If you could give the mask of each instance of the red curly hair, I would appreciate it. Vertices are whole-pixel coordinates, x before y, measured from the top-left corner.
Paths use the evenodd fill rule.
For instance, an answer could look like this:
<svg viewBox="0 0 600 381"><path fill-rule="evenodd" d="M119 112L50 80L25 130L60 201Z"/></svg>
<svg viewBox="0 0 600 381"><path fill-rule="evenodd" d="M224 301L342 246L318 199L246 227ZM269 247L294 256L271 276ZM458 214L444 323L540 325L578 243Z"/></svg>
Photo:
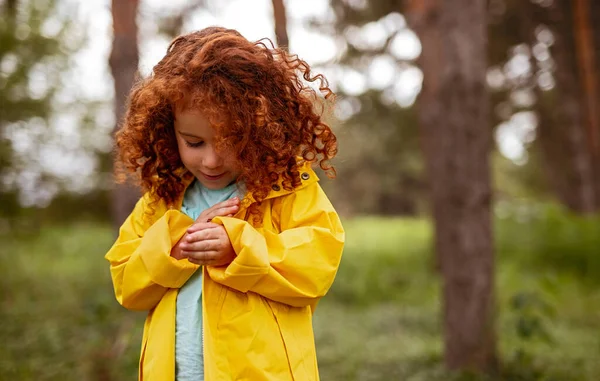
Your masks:
<svg viewBox="0 0 600 381"><path fill-rule="evenodd" d="M179 156L174 128L175 109L195 109L205 114L215 129L218 150L235 155L241 173L236 182L243 183L257 204L264 200L274 183L282 176L284 189L291 190L300 184L298 155L307 162L317 162L329 177L335 177L335 169L327 162L337 154L337 142L334 133L322 119L324 102L313 89L302 82L316 82L325 100L334 99L327 81L321 74L313 75L308 64L296 56L274 48L269 39L250 42L237 31L220 27L210 27L200 31L180 36L172 41L164 58L154 67L151 75L137 83L130 94L128 108L122 127L116 136L117 165L121 174L134 173L144 192L149 192L157 200L162 198L171 208L184 190L186 181L191 175L185 168ZM264 41L271 43L269 48Z"/></svg>

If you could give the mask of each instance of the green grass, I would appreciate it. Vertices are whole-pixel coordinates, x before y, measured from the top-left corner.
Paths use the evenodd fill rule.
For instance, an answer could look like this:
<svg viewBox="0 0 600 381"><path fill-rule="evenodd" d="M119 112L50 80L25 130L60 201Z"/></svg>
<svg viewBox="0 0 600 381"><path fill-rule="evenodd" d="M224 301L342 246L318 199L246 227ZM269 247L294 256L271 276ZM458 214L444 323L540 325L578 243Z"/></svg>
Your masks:
<svg viewBox="0 0 600 381"><path fill-rule="evenodd" d="M136 378L143 315L124 310L114 300L107 264L103 256L113 239L112 231L105 225L82 223L76 226L47 226L36 234L1 234L0 265L3 271L0 283L2 298L0 312L0 380L127 380ZM424 220L362 218L346 221L347 245L337 279L329 295L320 302L315 317L315 330L321 374L323 381L370 380L436 381L441 380L491 380L480 376L451 374L443 369L440 321L439 279L432 270L432 234L430 225ZM496 225L498 255L497 274L498 311L497 325L503 372L493 380L528 381L595 381L600 379L600 220L580 218L550 208L536 211L503 212Z"/></svg>
<svg viewBox="0 0 600 381"><path fill-rule="evenodd" d="M442 366L442 333L440 327L439 279L432 270L432 234L430 225L421 220L365 218L346 222L348 244L336 282L317 312L316 327L321 372L324 380L485 380L487 378L447 373ZM600 289L596 286L600 276L600 271L586 265L582 272L579 263L593 263L600 254L600 220L574 217L554 210L541 212L526 219L510 214L496 222L498 258L496 277L498 306L497 328L502 366L501 374L493 380L530 381L536 380L579 381L600 380Z"/></svg>
<svg viewBox="0 0 600 381"><path fill-rule="evenodd" d="M118 380L131 379L137 364L137 354L140 340L142 315L128 312L117 305L112 293L107 263L103 258L112 238L112 232L104 226L82 224L76 227L45 227L38 235L3 236L0 263L3 273L0 285L3 297L0 312L0 342L0 380Z"/></svg>

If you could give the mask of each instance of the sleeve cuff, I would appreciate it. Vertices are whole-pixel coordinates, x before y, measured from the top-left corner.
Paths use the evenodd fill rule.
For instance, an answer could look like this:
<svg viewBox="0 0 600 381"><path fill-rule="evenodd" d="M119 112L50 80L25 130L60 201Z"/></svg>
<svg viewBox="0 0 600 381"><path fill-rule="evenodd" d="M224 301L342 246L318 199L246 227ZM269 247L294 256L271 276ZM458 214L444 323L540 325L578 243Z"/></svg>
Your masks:
<svg viewBox="0 0 600 381"><path fill-rule="evenodd" d="M212 222L223 225L230 239L233 248L236 254L236 258L225 268L223 272L211 272L209 267L209 273L214 275L226 284L240 291L245 292L250 289L264 276L270 271L270 262L264 237L250 225L245 221L238 219L227 217L215 217Z"/></svg>
<svg viewBox="0 0 600 381"><path fill-rule="evenodd" d="M149 274L150 279L155 283L168 288L181 288L196 270L199 266L192 263L185 259L178 260L169 255L173 246L185 233L187 229L193 222L191 218L180 212L175 210L169 210L148 229L145 233L139 248L139 254Z"/></svg>

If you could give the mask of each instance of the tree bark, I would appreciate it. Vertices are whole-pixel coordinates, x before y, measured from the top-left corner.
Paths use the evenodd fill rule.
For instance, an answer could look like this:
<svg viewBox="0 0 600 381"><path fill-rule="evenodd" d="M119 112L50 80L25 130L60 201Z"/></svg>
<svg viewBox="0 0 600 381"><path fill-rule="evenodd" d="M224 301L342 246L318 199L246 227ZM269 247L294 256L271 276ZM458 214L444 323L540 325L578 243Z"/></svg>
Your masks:
<svg viewBox="0 0 600 381"><path fill-rule="evenodd" d="M573 0L573 13L578 67L580 74L580 81L582 89L582 103L585 116L584 120L587 128L587 138L589 145L594 191L594 212L600 211L600 112L598 108L600 104L600 81L597 71L598 52L594 41L594 33L598 38L598 26L591 23L598 20L598 15L594 15L594 8L590 0Z"/></svg>
<svg viewBox="0 0 600 381"><path fill-rule="evenodd" d="M596 74L600 72L600 1L590 1L590 9L589 16L591 21L593 49L594 53L595 73L596 73L595 78L596 93L600 98L600 75ZM596 183L596 198L598 205L598 211L600 211L600 133L600 126L597 125L596 136L597 139L596 144L596 151L594 152ZM600 99L596 98L596 102L593 106L597 113L600 106Z"/></svg>
<svg viewBox="0 0 600 381"><path fill-rule="evenodd" d="M115 122L113 137L120 127L126 108L127 97L133 85L138 68L139 56L137 40L138 29L136 20L139 0L112 0L113 33L113 42L112 49L109 59L109 64L114 81L115 96L114 100ZM113 226L117 229L125 220L132 210L139 196L139 189L131 183L116 184L112 194L112 204Z"/></svg>
<svg viewBox="0 0 600 381"><path fill-rule="evenodd" d="M289 49L289 42L287 30L287 19L285 7L283 0L272 0L274 16L275 31L276 39L278 47L287 50Z"/></svg>
<svg viewBox="0 0 600 381"><path fill-rule="evenodd" d="M440 260L443 283L443 298L445 361L448 368L493 373L497 370L497 364L494 323L495 302L494 291L494 258L492 240L490 169L489 161L492 139L489 112L489 103L485 80L487 67L487 29L486 0L411 0L409 18L422 43L421 67L424 73L423 89L417 104L429 184L431 191L437 253Z"/></svg>
<svg viewBox="0 0 600 381"><path fill-rule="evenodd" d="M573 8L570 1L557 0L549 8L550 25L554 27L554 35L555 39L552 49L552 55L556 63L555 77L557 85L558 103L554 106L550 116L554 123L540 124L539 136L545 156L553 171L558 171L556 188L559 199L570 209L578 213L587 214L597 211L599 206L596 191L593 160L589 134L590 130L586 128L586 121L581 73L579 71L577 58L579 47L575 47L574 22Z"/></svg>
<svg viewBox="0 0 600 381"><path fill-rule="evenodd" d="M590 4L590 0L574 0L573 4L574 10L573 14L575 30L578 67L581 74L581 81L583 92L583 102L587 121L589 142L593 157L598 153L600 141L599 134L599 128L600 118L598 108L599 102L596 73L595 68L596 53L594 50L593 33L590 15L592 11Z"/></svg>

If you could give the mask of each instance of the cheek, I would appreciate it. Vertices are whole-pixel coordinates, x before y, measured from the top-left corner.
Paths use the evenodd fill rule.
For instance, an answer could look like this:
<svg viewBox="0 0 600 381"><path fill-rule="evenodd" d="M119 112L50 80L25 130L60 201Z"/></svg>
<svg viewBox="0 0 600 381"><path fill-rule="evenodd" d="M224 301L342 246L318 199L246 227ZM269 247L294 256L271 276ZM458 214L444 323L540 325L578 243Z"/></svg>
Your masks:
<svg viewBox="0 0 600 381"><path fill-rule="evenodd" d="M179 154L182 164L183 162L184 166L189 167L195 162L195 154L193 150L189 147L185 146L185 144L178 143L178 148Z"/></svg>

